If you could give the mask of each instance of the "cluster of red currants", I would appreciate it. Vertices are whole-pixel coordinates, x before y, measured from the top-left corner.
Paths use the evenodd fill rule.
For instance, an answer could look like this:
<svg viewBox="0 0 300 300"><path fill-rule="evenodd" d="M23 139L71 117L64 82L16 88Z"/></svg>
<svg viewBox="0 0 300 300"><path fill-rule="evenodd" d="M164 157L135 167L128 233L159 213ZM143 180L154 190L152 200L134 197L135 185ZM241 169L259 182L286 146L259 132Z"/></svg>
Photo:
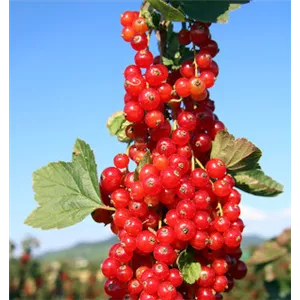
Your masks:
<svg viewBox="0 0 300 300"><path fill-rule="evenodd" d="M211 59L219 52L217 43L212 41L209 31L209 24L195 23L191 26L190 31L184 29L179 32L178 37L180 43L186 45L192 42L195 50L195 61L184 61L180 69L170 71L154 57L148 48L147 25L144 19L136 12L125 12L121 17L124 40L131 43L132 48L137 51L134 64L125 68L125 103L124 112L127 120L133 123L126 128L126 135L133 141L126 154L118 154L114 159L114 167L106 168L101 175L100 187L103 203L116 209L111 220L111 228L121 241L111 247L108 258L102 263L102 272L107 278L104 290L112 299L168 300L192 299L205 300L215 300L222 299L222 293L233 289L234 279L242 279L247 273L246 264L240 260L242 253L240 246L244 225L241 219L239 204L242 196L234 187L235 181L228 173L224 163L221 159L210 158L212 143L218 131L226 128L214 113L214 102L210 99L208 90L213 84L218 72L218 65ZM200 262L202 269L199 279L192 285L185 283L176 261L180 253L186 249L192 249L195 261ZM130 159L138 165L148 152L151 162L140 167L137 173L128 171ZM111 212L97 209L92 216L97 221L105 219ZM145 69L144 75L140 69Z"/></svg>

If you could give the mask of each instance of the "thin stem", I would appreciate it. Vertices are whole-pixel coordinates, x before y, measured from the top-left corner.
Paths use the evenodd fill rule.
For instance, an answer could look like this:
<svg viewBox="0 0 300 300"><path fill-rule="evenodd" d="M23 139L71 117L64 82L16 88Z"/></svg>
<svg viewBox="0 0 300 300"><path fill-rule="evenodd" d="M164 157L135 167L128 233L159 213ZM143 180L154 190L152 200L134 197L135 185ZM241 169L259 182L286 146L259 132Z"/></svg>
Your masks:
<svg viewBox="0 0 300 300"><path fill-rule="evenodd" d="M205 168L201 162L196 158L195 159L196 163L203 169L205 169Z"/></svg>
<svg viewBox="0 0 300 300"><path fill-rule="evenodd" d="M128 157L129 155L129 150L131 143L131 141L127 143L126 154Z"/></svg>
<svg viewBox="0 0 300 300"><path fill-rule="evenodd" d="M198 66L196 60L196 56L197 54L195 44L193 44L194 59L193 64L194 62L195 70L195 77L198 77Z"/></svg>
<svg viewBox="0 0 300 300"><path fill-rule="evenodd" d="M194 171L195 169L195 159L194 152L192 153L191 164L191 170Z"/></svg>
<svg viewBox="0 0 300 300"><path fill-rule="evenodd" d="M223 216L223 211L222 206L220 202L218 202L217 208L218 208L220 216Z"/></svg>
<svg viewBox="0 0 300 300"><path fill-rule="evenodd" d="M149 227L148 226L148 230L154 234L156 235L156 232L153 228Z"/></svg>

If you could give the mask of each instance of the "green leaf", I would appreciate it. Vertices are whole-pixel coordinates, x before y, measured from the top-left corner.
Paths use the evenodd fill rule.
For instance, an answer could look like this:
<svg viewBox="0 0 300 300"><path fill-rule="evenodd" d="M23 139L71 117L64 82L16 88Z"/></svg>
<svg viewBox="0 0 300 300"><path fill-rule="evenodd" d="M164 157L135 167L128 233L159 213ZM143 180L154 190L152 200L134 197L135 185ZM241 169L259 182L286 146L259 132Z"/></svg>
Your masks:
<svg viewBox="0 0 300 300"><path fill-rule="evenodd" d="M145 3L141 11L141 15L144 17L149 28L150 29L158 29L160 20L160 15L154 11L154 9L152 5L149 4L151 3Z"/></svg>
<svg viewBox="0 0 300 300"><path fill-rule="evenodd" d="M119 141L122 142L129 142L130 140L126 135L126 130L127 126L131 124L131 122L127 121L125 117L125 115L123 111L119 111L115 113L107 120L107 128L109 129L110 135L116 135Z"/></svg>
<svg viewBox="0 0 300 300"><path fill-rule="evenodd" d="M200 263L194 260L194 257L192 253L187 250L183 250L179 255L177 259L177 265L183 276L184 281L188 283L188 284L192 284L196 282L200 277L201 273L201 267Z"/></svg>
<svg viewBox="0 0 300 300"><path fill-rule="evenodd" d="M183 13L177 9L172 6L169 5L165 2L161 0L147 0L155 9L161 13L166 21L172 21L183 22L185 21L185 17Z"/></svg>
<svg viewBox="0 0 300 300"><path fill-rule="evenodd" d="M39 169L33 173L33 189L35 193L35 199L40 206L32 212L25 221L26 224L35 228L47 229L56 228L62 228L67 227L79 222L96 209L104 206L101 201L98 183L97 167L93 152L88 144L78 138L74 146L72 162L64 162L60 161L55 163L51 163L46 166Z"/></svg>
<svg viewBox="0 0 300 300"><path fill-rule="evenodd" d="M229 17L229 13L241 7L241 4L230 4L228 10L221 15L217 18L217 23L228 23Z"/></svg>
<svg viewBox="0 0 300 300"><path fill-rule="evenodd" d="M264 174L264 172L260 170L248 170L246 171L238 172L232 175L236 182L236 187L248 193L259 196L264 196L268 197L275 196L283 192L283 185L277 182L270 177Z"/></svg>
<svg viewBox="0 0 300 300"><path fill-rule="evenodd" d="M148 150L144 155L143 157L136 168L134 174L134 179L136 182L139 178L139 174L143 166L147 164L151 164L151 152Z"/></svg>
<svg viewBox="0 0 300 300"><path fill-rule="evenodd" d="M115 113L107 120L107 128L109 129L110 135L116 135L117 132L121 129L122 125L126 120L125 116L123 111L119 111Z"/></svg>
<svg viewBox="0 0 300 300"><path fill-rule="evenodd" d="M256 167L259 160L262 154L261 150L245 138L240 138L235 140L233 136L226 131L223 130L218 132L213 143L211 154L211 158L218 158L224 161L228 170L233 171L239 171L252 169Z"/></svg>
<svg viewBox="0 0 300 300"><path fill-rule="evenodd" d="M204 22L216 22L218 17L228 10L229 6L229 2L225 0L207 1L199 0L201 1L180 1L180 5L185 14L186 14L191 18Z"/></svg>
<svg viewBox="0 0 300 300"><path fill-rule="evenodd" d="M117 137L120 142L122 142L127 143L131 141L127 136L126 134L126 130L127 126L131 124L132 123L126 120L122 125L120 129L116 134Z"/></svg>
<svg viewBox="0 0 300 300"><path fill-rule="evenodd" d="M173 65L174 61L173 63L173 60L165 57L162 57L162 61L165 66L168 66Z"/></svg>

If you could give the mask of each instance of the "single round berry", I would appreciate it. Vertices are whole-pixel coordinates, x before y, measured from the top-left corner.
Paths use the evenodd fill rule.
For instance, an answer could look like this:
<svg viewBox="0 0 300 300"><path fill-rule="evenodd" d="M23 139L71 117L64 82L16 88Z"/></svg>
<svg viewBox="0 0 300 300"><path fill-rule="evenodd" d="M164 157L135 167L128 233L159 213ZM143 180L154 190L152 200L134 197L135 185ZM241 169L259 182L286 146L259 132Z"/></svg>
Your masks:
<svg viewBox="0 0 300 300"><path fill-rule="evenodd" d="M216 300L215 295L215 291L211 288L201 288L199 289L198 289L196 293L197 299L202 300Z"/></svg>
<svg viewBox="0 0 300 300"><path fill-rule="evenodd" d="M169 275L169 268L167 264L161 262L157 262L159 263L154 264L152 268L152 270L155 275L159 280L164 281Z"/></svg>
<svg viewBox="0 0 300 300"><path fill-rule="evenodd" d="M159 175L159 171L154 165L150 164L145 164L141 169L139 173L139 180L143 181L144 180L149 176L152 175L158 176Z"/></svg>
<svg viewBox="0 0 300 300"><path fill-rule="evenodd" d="M156 237L153 233L148 230L144 230L146 231L143 231L137 236L136 241L136 245L139 250L144 253L149 253L153 252L155 246L157 242L156 241Z"/></svg>
<svg viewBox="0 0 300 300"><path fill-rule="evenodd" d="M181 273L178 269L177 269L174 268L169 271L169 277L168 275L167 281L168 281L175 287L176 287L180 286L183 282L183 277Z"/></svg>
<svg viewBox="0 0 300 300"><path fill-rule="evenodd" d="M118 244L112 251L112 257L121 262L121 263L125 263L129 262L132 258L133 254L132 252L126 252L124 248L120 245L122 244Z"/></svg>
<svg viewBox="0 0 300 300"><path fill-rule="evenodd" d="M177 118L178 125L185 130L189 131L193 131L196 127L197 121L195 115L189 112L184 111L180 113Z"/></svg>
<svg viewBox="0 0 300 300"><path fill-rule="evenodd" d="M125 154L117 154L114 158L114 163L117 168L122 169L123 169L127 167L129 163L129 159L127 155Z"/></svg>
<svg viewBox="0 0 300 300"><path fill-rule="evenodd" d="M237 229L241 232L243 232L243 231L245 227L244 222L239 218L237 219L231 223L231 228Z"/></svg>
<svg viewBox="0 0 300 300"><path fill-rule="evenodd" d="M104 290L106 294L112 297L118 298L123 297L126 293L126 284L120 281L116 278L107 278L104 284Z"/></svg>
<svg viewBox="0 0 300 300"><path fill-rule="evenodd" d="M127 26L123 28L122 31L121 35L124 40L124 41L129 42L131 42L132 39L136 33L135 32L132 26Z"/></svg>
<svg viewBox="0 0 300 300"><path fill-rule="evenodd" d="M117 273L116 275L117 279L121 281L122 282L127 282L131 279L133 275L133 271L131 267L127 265L122 265L117 269Z"/></svg>
<svg viewBox="0 0 300 300"><path fill-rule="evenodd" d="M172 168L176 169L180 174L181 176L185 174L189 171L190 166L190 162L189 161L185 156L176 154L174 154L169 157L169 163L168 165Z"/></svg>
<svg viewBox="0 0 300 300"><path fill-rule="evenodd" d="M200 133L195 136L193 143L196 150L196 151L201 152L206 152L210 150L212 146L212 141L208 134L202 133Z"/></svg>
<svg viewBox="0 0 300 300"><path fill-rule="evenodd" d="M211 202L211 199L207 191L203 190L198 190L195 194L193 200L197 209L200 210L206 209Z"/></svg>
<svg viewBox="0 0 300 300"><path fill-rule="evenodd" d="M200 188L204 188L209 182L209 177L206 171L202 169L198 168L194 170L191 173L190 177L192 184L196 187Z"/></svg>
<svg viewBox="0 0 300 300"><path fill-rule="evenodd" d="M131 26L133 22L135 19L135 15L133 11L126 11L121 15L120 20L122 26Z"/></svg>
<svg viewBox="0 0 300 300"><path fill-rule="evenodd" d="M122 188L115 190L111 195L111 203L115 206L113 207L120 208L124 208L128 206L130 199L130 195L128 191Z"/></svg>
<svg viewBox="0 0 300 300"><path fill-rule="evenodd" d="M185 129L181 128L178 128L174 130L172 134L172 139L175 143L176 145L181 146L185 145L189 142L190 138L190 134Z"/></svg>
<svg viewBox="0 0 300 300"><path fill-rule="evenodd" d="M141 92L138 99L139 103L143 109L148 110L153 110L157 109L160 103L160 97L158 92L157 91L157 90L150 88L149 88L141 91Z"/></svg>
<svg viewBox="0 0 300 300"><path fill-rule="evenodd" d="M132 24L132 26L134 29L136 33L140 34L144 34L148 31L148 27L146 21L143 17L138 17L140 18L135 19Z"/></svg>
<svg viewBox="0 0 300 300"><path fill-rule="evenodd" d="M228 230L231 224L229 219L225 216L220 216L216 217L213 223L214 227L217 231L222 233Z"/></svg>
<svg viewBox="0 0 300 300"><path fill-rule="evenodd" d="M241 195L236 189L232 189L229 195L225 198L227 203L228 202L229 202L233 204L239 204L241 200Z"/></svg>
<svg viewBox="0 0 300 300"><path fill-rule="evenodd" d="M164 281L159 285L157 293L160 299L169 300L173 300L176 296L177 292L175 287L168 281Z"/></svg>
<svg viewBox="0 0 300 300"><path fill-rule="evenodd" d="M119 228L123 228L125 224L125 222L132 216L131 212L128 209L124 208L120 208L122 209L117 209L114 214L113 217L114 222Z"/></svg>
<svg viewBox="0 0 300 300"><path fill-rule="evenodd" d="M196 62L199 68L202 69L206 69L210 68L212 62L212 58L210 54L207 50L200 50L200 51L196 56Z"/></svg>
<svg viewBox="0 0 300 300"><path fill-rule="evenodd" d="M160 178L162 186L166 189L172 189L178 187L180 184L181 175L180 175L179 171L174 168L170 167L169 167L164 170L161 171Z"/></svg>
<svg viewBox="0 0 300 300"><path fill-rule="evenodd" d="M157 241L160 243L172 244L175 240L176 239L176 235L174 231L171 227L166 226L162 226L157 232Z"/></svg>
<svg viewBox="0 0 300 300"><path fill-rule="evenodd" d="M213 191L216 196L221 197L225 197L229 195L232 189L231 188L229 184L221 179L219 179L213 183Z"/></svg>
<svg viewBox="0 0 300 300"><path fill-rule="evenodd" d="M230 270L233 277L233 278L238 280L242 279L246 276L247 272L247 268L246 264L242 261L239 260L234 267Z"/></svg>
<svg viewBox="0 0 300 300"><path fill-rule="evenodd" d="M186 179L182 179L180 185L177 189L176 192L177 196L181 199L192 199L194 196L195 192L195 188L191 181Z"/></svg>
<svg viewBox="0 0 300 300"><path fill-rule="evenodd" d="M148 278L144 281L143 282L144 292L151 295L156 294L157 291L160 284L160 281L154 277L152 278Z"/></svg>
<svg viewBox="0 0 300 300"><path fill-rule="evenodd" d="M191 94L189 80L187 78L181 77L183 78L179 78L175 83L175 90L177 94L181 97L185 98L189 96Z"/></svg>
<svg viewBox="0 0 300 300"><path fill-rule="evenodd" d="M205 231L203 231L197 230L195 235L189 242L192 247L197 250L201 250L205 248L207 245L209 241L209 236L207 232Z"/></svg>
<svg viewBox="0 0 300 300"><path fill-rule="evenodd" d="M142 231L143 225L140 219L139 219L135 217L131 217L125 222L124 227L125 231L130 235L134 237L135 237Z"/></svg>
<svg viewBox="0 0 300 300"><path fill-rule="evenodd" d="M163 113L157 110L153 110L148 112L147 113L145 116L145 122L149 128L153 128L157 127L162 123L163 123L165 119Z"/></svg>
<svg viewBox="0 0 300 300"><path fill-rule="evenodd" d="M104 191L109 193L114 191L115 190L120 187L122 179L122 174L120 170L114 167L111 167L104 169L101 175L101 187L102 187Z"/></svg>
<svg viewBox="0 0 300 300"><path fill-rule="evenodd" d="M229 174L225 175L222 179L227 182L228 182L228 183L231 187L232 188L234 187L235 183L235 181L233 177ZM236 204L238 204L237 202Z"/></svg>
<svg viewBox="0 0 300 300"><path fill-rule="evenodd" d="M175 227L175 226L178 222L180 218L179 217L177 213L176 209L172 209L168 211L166 215L166 219L165 223L169 226L173 228Z"/></svg>
<svg viewBox="0 0 300 300"><path fill-rule="evenodd" d="M131 201L130 201L128 205L128 208L130 212L131 212L134 217L142 218L143 217L147 214L148 210L148 207L146 203L145 202Z"/></svg>
<svg viewBox="0 0 300 300"><path fill-rule="evenodd" d="M136 181L132 183L130 187L130 194L132 199L138 201L144 198L145 194L144 185L143 187L143 182L139 181Z"/></svg>
<svg viewBox="0 0 300 300"><path fill-rule="evenodd" d="M225 204L223 208L223 212L224 216L226 216L230 221L234 221L237 220L240 215L240 209L238 205L230 202L229 202Z"/></svg>
<svg viewBox="0 0 300 300"><path fill-rule="evenodd" d="M241 244L242 238L241 232L240 231L236 229L231 229L230 227L224 234L224 243L229 247L233 248L237 247Z"/></svg>
<svg viewBox="0 0 300 300"><path fill-rule="evenodd" d="M166 263L164 264L170 265L174 263L177 257L177 255L174 249L168 244L158 244L160 245L156 245L153 252L154 258L159 262Z"/></svg>
<svg viewBox="0 0 300 300"><path fill-rule="evenodd" d="M139 96L139 95L143 89L144 90L146 86L146 82L144 78L140 75L129 75L126 79L124 85L124 87L127 93L133 96Z"/></svg>
<svg viewBox="0 0 300 300"><path fill-rule="evenodd" d="M168 157L175 153L176 151L176 145L174 141L168 138L163 138L159 140L156 146L156 151L160 154L162 154Z"/></svg>
<svg viewBox="0 0 300 300"><path fill-rule="evenodd" d="M138 52L137 52L134 59L135 60L135 64L140 68L149 68L150 66L153 62L153 54L148 50L142 50Z"/></svg>
<svg viewBox="0 0 300 300"><path fill-rule="evenodd" d="M219 276L216 276L215 281L213 285L214 286L212 286L215 291L220 293L225 291L226 287L227 287L228 283L227 277L223 275Z"/></svg>
<svg viewBox="0 0 300 300"><path fill-rule="evenodd" d="M214 73L210 71L205 71L207 70L203 71L202 71L199 78L205 83L205 87L207 88L211 88L214 85L216 78Z"/></svg>
<svg viewBox="0 0 300 300"><path fill-rule="evenodd" d="M225 176L226 172L226 167L224 163L221 159L210 159L206 164L206 169L209 176L209 177L217 179L223 178Z"/></svg>
<svg viewBox="0 0 300 300"><path fill-rule="evenodd" d="M139 51L144 50L148 45L148 39L146 35L147 34L137 34L132 38L131 42L131 46L134 50Z"/></svg>
<svg viewBox="0 0 300 300"><path fill-rule="evenodd" d="M191 97L202 95L206 88L206 84L205 83L200 77L191 77L188 82L190 93L193 96Z"/></svg>
<svg viewBox="0 0 300 300"><path fill-rule="evenodd" d="M155 175L148 175L143 181L143 185L145 193L152 196L157 195L162 191L163 187L161 181L159 177Z"/></svg>
<svg viewBox="0 0 300 300"><path fill-rule="evenodd" d="M214 233L210 234L210 238L209 239L210 241L208 246L210 249L215 251L221 249L224 243L224 239L222 234L218 232L212 232Z"/></svg>
<svg viewBox="0 0 300 300"><path fill-rule="evenodd" d="M128 283L127 288L129 293L135 295L136 295L140 294L143 289L143 287L142 283L141 283L135 278L131 280Z"/></svg>
<svg viewBox="0 0 300 300"><path fill-rule="evenodd" d="M192 60L187 60L189 61L186 61L181 64L180 73L183 77L187 78L191 78L191 77L195 76L195 68L194 64Z"/></svg>
<svg viewBox="0 0 300 300"><path fill-rule="evenodd" d="M177 204L176 209L177 213L180 218L187 219L191 219L195 216L197 208L193 202L189 200L182 200Z"/></svg>
<svg viewBox="0 0 300 300"><path fill-rule="evenodd" d="M218 54L219 50L218 45L214 40L210 40L206 45L202 47L202 49L208 51L212 57L212 58L216 56Z"/></svg>
<svg viewBox="0 0 300 300"><path fill-rule="evenodd" d="M197 281L197 285L198 285L201 287L207 287L211 286L214 282L215 278L215 274L214 270L210 267L206 266L202 266L202 271L201 269L200 277Z"/></svg>
<svg viewBox="0 0 300 300"><path fill-rule="evenodd" d="M120 239L121 243L121 245L124 249L125 251L130 253L131 252L135 251L136 247L136 240L135 238L131 236L126 233L126 235Z"/></svg>
<svg viewBox="0 0 300 300"><path fill-rule="evenodd" d="M198 210L196 213L196 214L193 219L193 221L195 225L198 230L206 230L210 226L212 221L211 220L210 214L206 211L202 210Z"/></svg>
<svg viewBox="0 0 300 300"><path fill-rule="evenodd" d="M152 86L156 87L160 86L163 82L165 82L168 77L168 70L165 66L161 64L157 64L157 65L150 66L146 71L145 76L148 83Z"/></svg>
<svg viewBox="0 0 300 300"><path fill-rule="evenodd" d="M190 33L189 31L185 29L181 29L178 34L178 40L179 44L183 45L187 45L191 42L190 37Z"/></svg>
<svg viewBox="0 0 300 300"><path fill-rule="evenodd" d="M182 241L188 241L192 239L195 236L196 232L196 227L194 222L190 220L186 219L180 219L176 224L174 228L174 230L178 239Z"/></svg>
<svg viewBox="0 0 300 300"><path fill-rule="evenodd" d="M225 259L221 258L218 258L214 260L212 264L212 267L216 274L217 275L224 275L229 269L228 263L227 263Z"/></svg>
<svg viewBox="0 0 300 300"><path fill-rule="evenodd" d="M112 277L116 277L117 273L117 270L120 266L120 262L117 260L113 258L108 258L104 260L101 266L101 269L104 276L107 277L111 278Z"/></svg>
<svg viewBox="0 0 300 300"><path fill-rule="evenodd" d="M209 40L209 31L207 27L202 24L196 23L192 25L190 32L190 38L193 43L198 46L201 46L206 45Z"/></svg>
<svg viewBox="0 0 300 300"><path fill-rule="evenodd" d="M159 93L161 102L162 102L166 103L170 101L172 97L172 92L173 90L171 85L167 83L162 83L157 89Z"/></svg>
<svg viewBox="0 0 300 300"><path fill-rule="evenodd" d="M135 65L130 65L126 67L124 71L124 76L126 79L130 77L131 76L142 76L142 73L140 67L139 67Z"/></svg>

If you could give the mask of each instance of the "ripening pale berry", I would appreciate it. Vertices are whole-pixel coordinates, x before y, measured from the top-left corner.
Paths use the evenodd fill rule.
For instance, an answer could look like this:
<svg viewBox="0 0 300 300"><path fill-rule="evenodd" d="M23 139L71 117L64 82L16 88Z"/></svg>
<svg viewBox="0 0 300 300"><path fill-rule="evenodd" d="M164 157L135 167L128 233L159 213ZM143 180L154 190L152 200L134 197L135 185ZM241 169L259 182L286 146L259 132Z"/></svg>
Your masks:
<svg viewBox="0 0 300 300"><path fill-rule="evenodd" d="M143 17L138 17L140 18L135 19L132 24L133 29L134 27L135 32L139 34L143 34L147 32L148 31L148 27L146 21Z"/></svg>
<svg viewBox="0 0 300 300"><path fill-rule="evenodd" d="M133 22L135 19L135 15L133 11L125 11L120 17L120 21L122 26L131 26Z"/></svg>
<svg viewBox="0 0 300 300"><path fill-rule="evenodd" d="M131 42L132 39L136 33L135 32L133 28L131 27L133 26L127 26L123 28L122 31L121 35L124 40L124 41L129 42Z"/></svg>
<svg viewBox="0 0 300 300"><path fill-rule="evenodd" d="M223 178L225 176L226 172L226 167L224 163L221 159L219 159L213 158L215 159L210 159L206 164L206 170L209 176L209 177L217 179Z"/></svg>

